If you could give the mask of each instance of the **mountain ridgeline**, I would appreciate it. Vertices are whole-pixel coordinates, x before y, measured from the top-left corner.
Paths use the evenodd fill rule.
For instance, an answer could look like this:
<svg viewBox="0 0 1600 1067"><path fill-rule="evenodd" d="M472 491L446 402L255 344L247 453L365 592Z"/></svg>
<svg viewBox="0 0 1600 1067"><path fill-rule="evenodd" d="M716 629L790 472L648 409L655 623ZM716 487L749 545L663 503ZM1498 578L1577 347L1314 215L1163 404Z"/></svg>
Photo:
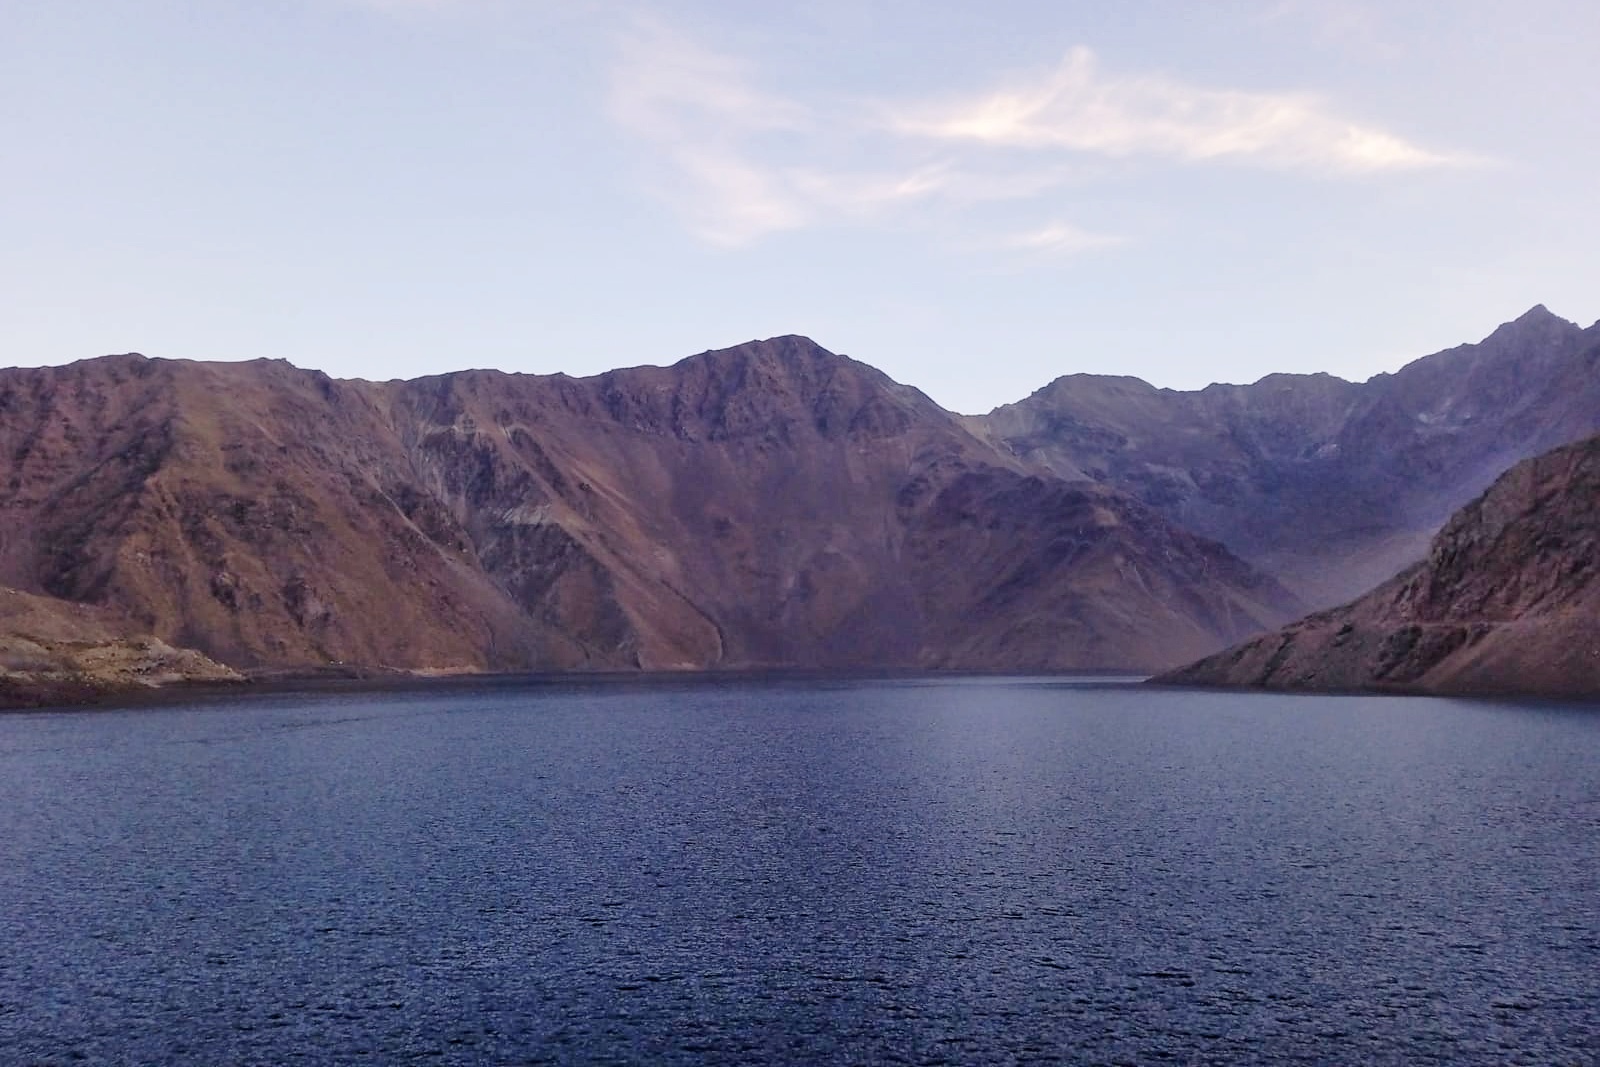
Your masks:
<svg viewBox="0 0 1600 1067"><path fill-rule="evenodd" d="M1324 375L1274 375L1254 384L1174 393L1129 378L1071 375L984 417L960 417L866 365L789 336L587 378L466 371L402 382L341 381L279 361L211 364L114 355L62 367L0 370L0 690L111 675L113 684L183 675L226 679L237 669L391 668L406 671L712 669L1168 670L1373 586L1420 556L1444 519L1515 462L1600 430L1600 328L1581 329L1538 307L1479 343L1440 353L1358 385Z"/></svg>
<svg viewBox="0 0 1600 1067"><path fill-rule="evenodd" d="M1027 462L1066 478L1087 478L1122 490L1186 529L1217 540L1318 608L1358 596L1423 555L1429 539L1451 513L1479 494L1504 470L1523 459L1600 431L1600 324L1584 330L1538 306L1478 343L1440 352L1359 384L1324 375L1273 374L1251 385L1214 385L1192 393L1158 389L1134 378L1074 375L1058 379L1028 398L971 421L977 430Z"/></svg>
<svg viewBox="0 0 1600 1067"><path fill-rule="evenodd" d="M196 363L117 355L64 367L0 371L0 448L8 459L0 585L87 606L126 628L245 669L354 664L416 670L815 668L1147 669L1186 661L1297 615L1301 605L1275 581L1111 487L1058 479L983 441L919 392L801 338L788 337L583 379L470 371L404 382L339 381L280 362Z"/></svg>

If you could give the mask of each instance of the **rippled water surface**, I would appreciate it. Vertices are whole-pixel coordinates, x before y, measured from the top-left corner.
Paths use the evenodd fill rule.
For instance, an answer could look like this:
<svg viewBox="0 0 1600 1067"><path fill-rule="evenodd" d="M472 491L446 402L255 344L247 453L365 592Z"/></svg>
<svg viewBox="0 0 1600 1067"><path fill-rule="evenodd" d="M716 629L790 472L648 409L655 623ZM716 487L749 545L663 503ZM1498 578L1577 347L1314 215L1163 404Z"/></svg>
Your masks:
<svg viewBox="0 0 1600 1067"><path fill-rule="evenodd" d="M503 685L408 694L290 696L166 709L0 716L0 1063L1007 1063L1016 1062L1600 1064L1600 708L1412 699L1217 695L1065 680Z"/></svg>

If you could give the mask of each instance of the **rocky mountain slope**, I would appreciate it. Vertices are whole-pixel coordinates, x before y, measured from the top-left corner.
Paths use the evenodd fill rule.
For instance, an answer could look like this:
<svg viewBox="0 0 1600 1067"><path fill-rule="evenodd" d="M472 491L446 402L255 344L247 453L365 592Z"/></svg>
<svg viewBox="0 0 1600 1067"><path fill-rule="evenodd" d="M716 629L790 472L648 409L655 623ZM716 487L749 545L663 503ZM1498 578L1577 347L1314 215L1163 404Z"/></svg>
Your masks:
<svg viewBox="0 0 1600 1067"><path fill-rule="evenodd" d="M1600 436L1522 462L1498 479L1487 492L1454 515L1434 540L1425 559L1349 605L1314 615L1162 677L1168 683L1336 690L1390 688L1443 693L1521 692L1554 695L1595 694L1600 686Z"/></svg>
<svg viewBox="0 0 1600 1067"><path fill-rule="evenodd" d="M278 362L211 364L116 356L63 367L0 372L0 582L34 595L94 606L169 644L195 649L234 667L297 667L341 663L430 670L739 667L1149 668L1197 656L1297 614L1300 604L1274 581L1112 488L1044 475L971 434L961 420L870 368L791 336L585 379L472 371L399 383L337 381Z"/></svg>
<svg viewBox="0 0 1600 1067"><path fill-rule="evenodd" d="M1497 329L1489 338L1417 360L1398 371L1357 385L1326 375L1272 375L1252 385L1214 385L1194 393L1159 389L1135 379L1078 374L1059 379L1024 400L970 421L976 430L1029 463L1065 478L1086 477L1126 491L1181 526L1223 543L1318 607L1349 600L1418 558L1441 523L1513 463L1600 430L1600 325L1583 330L1540 307Z"/></svg>
<svg viewBox="0 0 1600 1067"><path fill-rule="evenodd" d="M76 702L93 699L105 694L186 682L241 682L243 676L191 650L175 648L153 637L133 633L128 622L105 610L0 588L0 707Z"/></svg>

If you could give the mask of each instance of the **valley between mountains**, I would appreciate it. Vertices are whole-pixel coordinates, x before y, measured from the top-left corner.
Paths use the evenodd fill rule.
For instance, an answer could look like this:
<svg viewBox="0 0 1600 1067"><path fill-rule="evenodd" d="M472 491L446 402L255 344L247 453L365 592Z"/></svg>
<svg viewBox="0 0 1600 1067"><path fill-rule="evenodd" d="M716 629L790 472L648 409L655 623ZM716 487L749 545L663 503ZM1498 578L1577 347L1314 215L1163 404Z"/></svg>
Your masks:
<svg viewBox="0 0 1600 1067"><path fill-rule="evenodd" d="M25 703L185 678L221 681L260 671L389 670L425 673L542 670L964 669L971 670L1172 669L1359 594L1422 557L1441 524L1515 463L1600 430L1600 335L1536 308L1488 337L1357 385L1323 375L1275 375L1254 384L1176 393L1130 379L1073 374L986 416L959 416L866 365L792 336L586 378L467 371L410 381L340 381L278 361L202 363L116 355L53 368L0 370L0 695ZM1536 535L1507 551L1543 553ZM1592 517L1592 490L1575 509Z"/></svg>

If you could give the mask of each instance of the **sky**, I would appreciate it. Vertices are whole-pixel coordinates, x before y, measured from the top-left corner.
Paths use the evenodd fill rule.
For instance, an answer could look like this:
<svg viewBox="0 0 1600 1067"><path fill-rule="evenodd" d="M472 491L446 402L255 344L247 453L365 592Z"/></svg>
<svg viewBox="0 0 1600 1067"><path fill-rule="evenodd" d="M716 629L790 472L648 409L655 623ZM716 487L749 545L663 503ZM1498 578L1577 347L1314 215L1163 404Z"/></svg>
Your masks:
<svg viewBox="0 0 1600 1067"><path fill-rule="evenodd" d="M341 377L389 379L474 367L587 375L793 332L873 365L959 412L985 412L1072 372L1131 374L1172 389L1318 370L1357 380L1487 333L1537 303L1586 326L1600 313L1600 4L1592 0L1149 0L823 0L780 4L681 0L0 0L0 365L42 365L116 352L198 359L280 358Z"/></svg>

